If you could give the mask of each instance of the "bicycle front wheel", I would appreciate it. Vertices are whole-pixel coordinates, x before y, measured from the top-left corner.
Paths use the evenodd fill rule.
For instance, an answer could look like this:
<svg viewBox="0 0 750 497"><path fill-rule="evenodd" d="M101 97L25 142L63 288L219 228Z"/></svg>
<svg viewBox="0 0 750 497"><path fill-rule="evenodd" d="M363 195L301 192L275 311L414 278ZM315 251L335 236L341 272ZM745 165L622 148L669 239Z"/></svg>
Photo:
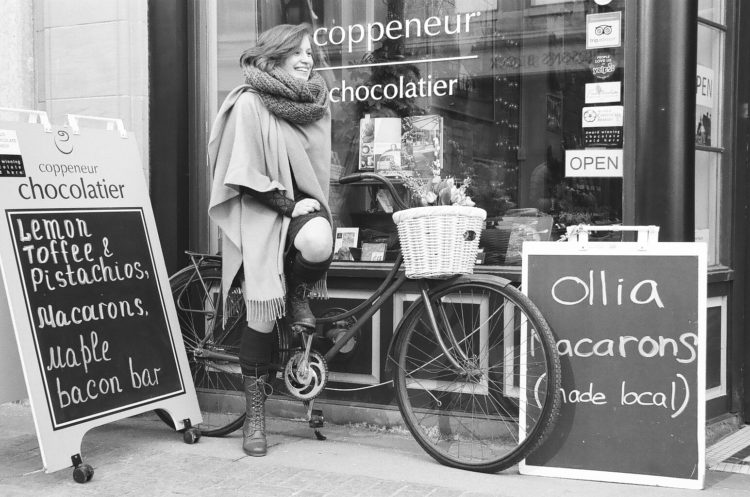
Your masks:
<svg viewBox="0 0 750 497"><path fill-rule="evenodd" d="M481 472L497 472L516 464L535 448L552 429L560 408L560 365L554 340L548 325L539 311L525 295L496 278L477 275L459 278L430 292L430 302L440 338L434 332L427 306L421 300L408 315L396 341L394 383L401 414L416 441L437 461L450 467Z"/></svg>

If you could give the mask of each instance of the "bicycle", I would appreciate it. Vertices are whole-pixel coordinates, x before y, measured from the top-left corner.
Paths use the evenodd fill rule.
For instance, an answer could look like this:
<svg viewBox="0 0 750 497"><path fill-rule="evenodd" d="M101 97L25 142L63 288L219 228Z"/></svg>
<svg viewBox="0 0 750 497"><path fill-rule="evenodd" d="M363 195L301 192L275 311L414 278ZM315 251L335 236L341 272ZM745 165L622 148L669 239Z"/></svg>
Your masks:
<svg viewBox="0 0 750 497"><path fill-rule="evenodd" d="M415 279L420 294L404 314L394 332L387 354L386 373L392 373L398 407L409 431L424 450L438 462L451 467L482 472L498 472L524 459L551 432L560 409L560 364L551 330L537 307L508 280L497 276L473 274L452 277L446 280ZM200 400L204 423L197 426L205 436L223 436L239 428L244 420L244 409L221 405L227 391L241 391L242 381L237 355L241 330L244 324L244 303L239 285L230 287L226 305L221 302L221 256L188 252L192 264L172 276L170 281L195 384ZM322 426L322 417L316 420L312 402L327 385L328 364L373 315L407 282L400 253L390 271L370 298L349 310L317 319L318 328L329 325L339 328L340 334L325 355L311 348L314 334L279 323L274 331L278 348L273 364L279 371L288 395L305 403L311 427ZM398 210L406 207L389 180L374 173L360 173L340 178L340 184L381 182L389 190Z"/></svg>

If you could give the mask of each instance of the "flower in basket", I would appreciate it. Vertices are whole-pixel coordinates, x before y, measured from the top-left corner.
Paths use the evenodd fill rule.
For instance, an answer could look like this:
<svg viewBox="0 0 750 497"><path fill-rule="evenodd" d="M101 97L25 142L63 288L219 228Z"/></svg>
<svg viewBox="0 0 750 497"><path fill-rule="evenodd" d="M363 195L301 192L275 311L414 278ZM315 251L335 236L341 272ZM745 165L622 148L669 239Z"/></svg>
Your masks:
<svg viewBox="0 0 750 497"><path fill-rule="evenodd" d="M460 186L456 186L454 178L449 178L443 179L438 175L428 178L417 176L400 175L411 196L419 206L450 205L456 205L473 207L475 204L467 194L466 191L470 184L470 178L464 179Z"/></svg>

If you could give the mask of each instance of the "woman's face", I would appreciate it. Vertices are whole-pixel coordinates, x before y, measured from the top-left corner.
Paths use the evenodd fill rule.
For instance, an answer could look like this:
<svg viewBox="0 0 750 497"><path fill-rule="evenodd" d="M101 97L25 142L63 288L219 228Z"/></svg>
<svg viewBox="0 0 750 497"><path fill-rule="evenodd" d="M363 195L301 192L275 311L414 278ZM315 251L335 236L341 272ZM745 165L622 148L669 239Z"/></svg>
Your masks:
<svg viewBox="0 0 750 497"><path fill-rule="evenodd" d="M308 36L305 36L296 51L292 53L282 60L280 64L281 69L293 76L304 80L308 80L312 70L313 64L311 44Z"/></svg>

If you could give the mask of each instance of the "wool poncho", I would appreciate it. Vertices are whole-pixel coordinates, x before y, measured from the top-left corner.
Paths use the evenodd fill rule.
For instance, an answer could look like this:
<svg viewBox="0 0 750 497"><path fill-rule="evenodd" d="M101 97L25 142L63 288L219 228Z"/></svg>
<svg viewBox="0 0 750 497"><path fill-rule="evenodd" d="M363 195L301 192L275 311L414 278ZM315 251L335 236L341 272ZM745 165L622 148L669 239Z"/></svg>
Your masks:
<svg viewBox="0 0 750 497"><path fill-rule="evenodd" d="M225 302L230 286L242 265L245 281L245 295L248 321L272 321L285 315L284 248L290 219L265 206L249 195L240 193L241 186L262 192L278 189L293 200L293 177L299 190L320 202L321 210L330 219L330 209L328 205L331 154L330 113L310 124L297 125L275 116L264 106L259 95L247 85L241 85L230 92L221 106L211 132L208 147L209 164L213 172L213 181L208 215L220 227L222 238L222 282Z"/></svg>

